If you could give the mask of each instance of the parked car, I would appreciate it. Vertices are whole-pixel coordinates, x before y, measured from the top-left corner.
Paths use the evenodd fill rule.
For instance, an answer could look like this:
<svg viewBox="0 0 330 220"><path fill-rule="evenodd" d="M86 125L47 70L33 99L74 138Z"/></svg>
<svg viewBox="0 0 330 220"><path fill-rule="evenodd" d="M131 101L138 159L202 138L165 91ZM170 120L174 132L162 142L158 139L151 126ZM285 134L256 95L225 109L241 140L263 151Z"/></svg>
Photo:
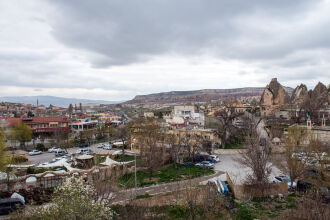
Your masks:
<svg viewBox="0 0 330 220"><path fill-rule="evenodd" d="M80 148L84 148L89 146L89 144L87 143L80 143L79 146Z"/></svg>
<svg viewBox="0 0 330 220"><path fill-rule="evenodd" d="M4 199L0 199L0 215L5 215L9 214L9 213L14 211L19 208L24 206L23 202L19 199L15 198L8 198Z"/></svg>
<svg viewBox="0 0 330 220"><path fill-rule="evenodd" d="M208 161L203 161L199 163L194 164L196 165L196 166L209 168L210 169L214 169L215 167L216 166L212 163Z"/></svg>
<svg viewBox="0 0 330 220"><path fill-rule="evenodd" d="M54 150L55 156L63 156L67 154L67 152L61 149L59 149L55 151Z"/></svg>
<svg viewBox="0 0 330 220"><path fill-rule="evenodd" d="M291 186L291 181L289 177L285 176L275 176L274 180L272 181L275 182L286 182L288 186L289 189ZM296 188L297 185L296 182L293 182L292 184L292 188Z"/></svg>
<svg viewBox="0 0 330 220"><path fill-rule="evenodd" d="M216 162L220 162L220 160L219 156L215 155L210 155L210 157L214 159Z"/></svg>
<svg viewBox="0 0 330 220"><path fill-rule="evenodd" d="M109 144L105 144L103 147L103 149L107 150L111 150L112 148L111 144L107 143Z"/></svg>
<svg viewBox="0 0 330 220"><path fill-rule="evenodd" d="M197 162L208 161L212 163L216 163L216 160L212 157L209 155L201 155L199 154L195 156L194 159L195 164Z"/></svg>
<svg viewBox="0 0 330 220"><path fill-rule="evenodd" d="M50 153L51 153L61 148L55 147L51 147L53 148L49 148L48 151Z"/></svg>
<svg viewBox="0 0 330 220"><path fill-rule="evenodd" d="M104 146L104 144L99 144L98 143L97 148L103 148Z"/></svg>
<svg viewBox="0 0 330 220"><path fill-rule="evenodd" d="M42 154L42 151L34 150L30 151L29 154L30 156Z"/></svg>
<svg viewBox="0 0 330 220"><path fill-rule="evenodd" d="M92 150L88 149L80 149L75 153L78 154L85 154L89 155L93 153Z"/></svg>

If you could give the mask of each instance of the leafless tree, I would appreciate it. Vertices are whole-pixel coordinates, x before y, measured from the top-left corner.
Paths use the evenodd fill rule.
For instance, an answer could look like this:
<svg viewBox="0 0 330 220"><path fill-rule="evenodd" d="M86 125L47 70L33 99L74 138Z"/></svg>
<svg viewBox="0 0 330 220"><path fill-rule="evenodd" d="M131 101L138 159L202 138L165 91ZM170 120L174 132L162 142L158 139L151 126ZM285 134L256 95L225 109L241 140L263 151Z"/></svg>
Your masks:
<svg viewBox="0 0 330 220"><path fill-rule="evenodd" d="M251 123L249 132L246 137L245 144L246 152L242 153L241 157L236 160L243 166L250 168L252 172L246 176L245 185L250 186L255 186L263 196L265 192L270 187L269 182L269 178L271 171L271 165L270 167L272 149L268 141L263 141L257 131L255 123Z"/></svg>
<svg viewBox="0 0 330 220"><path fill-rule="evenodd" d="M126 125L124 124L122 125L121 125L116 128L115 127L114 133L114 137L118 139L122 142L122 147L121 145L122 151L123 156L125 152L126 143L130 136L130 125Z"/></svg>
<svg viewBox="0 0 330 220"><path fill-rule="evenodd" d="M290 177L291 181L291 188L293 183L295 181L304 174L306 170L305 171L306 167L305 160L301 160L298 155L299 152L303 152L305 147L301 146L305 139L306 141L307 135L306 131L307 130L296 127L292 127L288 129L288 133L285 139L284 146L284 154L285 164L282 163L282 159L279 160L281 161L277 161L278 166L282 172Z"/></svg>
<svg viewBox="0 0 330 220"><path fill-rule="evenodd" d="M159 123L153 118L149 118L147 119L142 119L135 124L132 129L133 129L134 135L136 139L136 144L140 150L140 154L143 165L146 166L149 174L149 179L151 179L154 170L164 164L164 157L166 152L165 145L165 138L164 131L161 127Z"/></svg>

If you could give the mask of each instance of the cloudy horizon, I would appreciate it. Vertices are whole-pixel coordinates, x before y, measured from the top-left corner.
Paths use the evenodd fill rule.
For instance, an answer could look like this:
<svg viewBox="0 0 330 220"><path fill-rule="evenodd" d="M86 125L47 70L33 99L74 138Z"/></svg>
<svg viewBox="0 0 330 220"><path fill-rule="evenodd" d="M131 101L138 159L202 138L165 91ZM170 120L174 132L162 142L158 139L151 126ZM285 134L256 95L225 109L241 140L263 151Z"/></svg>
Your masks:
<svg viewBox="0 0 330 220"><path fill-rule="evenodd" d="M301 83L306 84L310 90L320 81L328 86L330 79L330 0L260 1L233 0L229 1L217 0L204 1L200 0L164 1L144 0L131 2L111 0L101 0L97 1L77 0L66 1L36 0L23 1L15 0L0 0L0 96L24 96L47 95L71 98L106 100L114 101L131 99L136 95L160 92L207 89L221 89L247 87L263 87L275 76L282 85L294 88Z"/></svg>

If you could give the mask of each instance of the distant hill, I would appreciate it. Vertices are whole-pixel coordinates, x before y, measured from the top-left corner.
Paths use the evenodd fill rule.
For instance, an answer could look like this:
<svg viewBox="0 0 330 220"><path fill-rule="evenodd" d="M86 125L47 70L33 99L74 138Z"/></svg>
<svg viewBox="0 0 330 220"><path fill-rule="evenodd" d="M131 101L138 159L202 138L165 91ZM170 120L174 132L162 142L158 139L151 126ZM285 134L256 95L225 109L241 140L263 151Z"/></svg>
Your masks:
<svg viewBox="0 0 330 220"><path fill-rule="evenodd" d="M176 103L199 102L206 102L214 100L218 100L232 98L248 97L259 96L263 93L264 87L247 87L245 88L223 89L208 89L188 91L177 91L158 93L146 95L138 95L133 99L129 101L125 102L125 104L151 104ZM288 87L284 87L290 94L293 89Z"/></svg>
<svg viewBox="0 0 330 220"><path fill-rule="evenodd" d="M114 104L122 102L120 101L113 101L97 100L81 99L71 98L67 98L52 96L10 96L6 97L0 97L0 102L9 102L18 103L31 104L36 105L37 100L38 98L39 104L39 105L43 105L48 106L51 104L55 106L66 107L68 107L70 103L71 104L88 103L109 104Z"/></svg>

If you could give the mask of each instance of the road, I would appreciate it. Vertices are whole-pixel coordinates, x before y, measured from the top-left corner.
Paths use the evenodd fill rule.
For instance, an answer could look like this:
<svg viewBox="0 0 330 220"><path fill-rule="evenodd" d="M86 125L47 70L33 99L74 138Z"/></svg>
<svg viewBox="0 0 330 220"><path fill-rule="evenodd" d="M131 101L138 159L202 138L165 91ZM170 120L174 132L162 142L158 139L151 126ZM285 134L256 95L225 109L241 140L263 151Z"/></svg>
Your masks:
<svg viewBox="0 0 330 220"><path fill-rule="evenodd" d="M53 153L44 152L43 154L32 156L28 155L28 159L31 164L39 164L43 163L48 162L55 158L55 154ZM97 148L97 145L92 145L89 147L83 149L91 149L94 153L101 154L110 154L120 149L109 150L105 150L100 148ZM68 152L69 154L76 153L77 150L81 148L75 147L77 148L72 148L68 149Z"/></svg>

